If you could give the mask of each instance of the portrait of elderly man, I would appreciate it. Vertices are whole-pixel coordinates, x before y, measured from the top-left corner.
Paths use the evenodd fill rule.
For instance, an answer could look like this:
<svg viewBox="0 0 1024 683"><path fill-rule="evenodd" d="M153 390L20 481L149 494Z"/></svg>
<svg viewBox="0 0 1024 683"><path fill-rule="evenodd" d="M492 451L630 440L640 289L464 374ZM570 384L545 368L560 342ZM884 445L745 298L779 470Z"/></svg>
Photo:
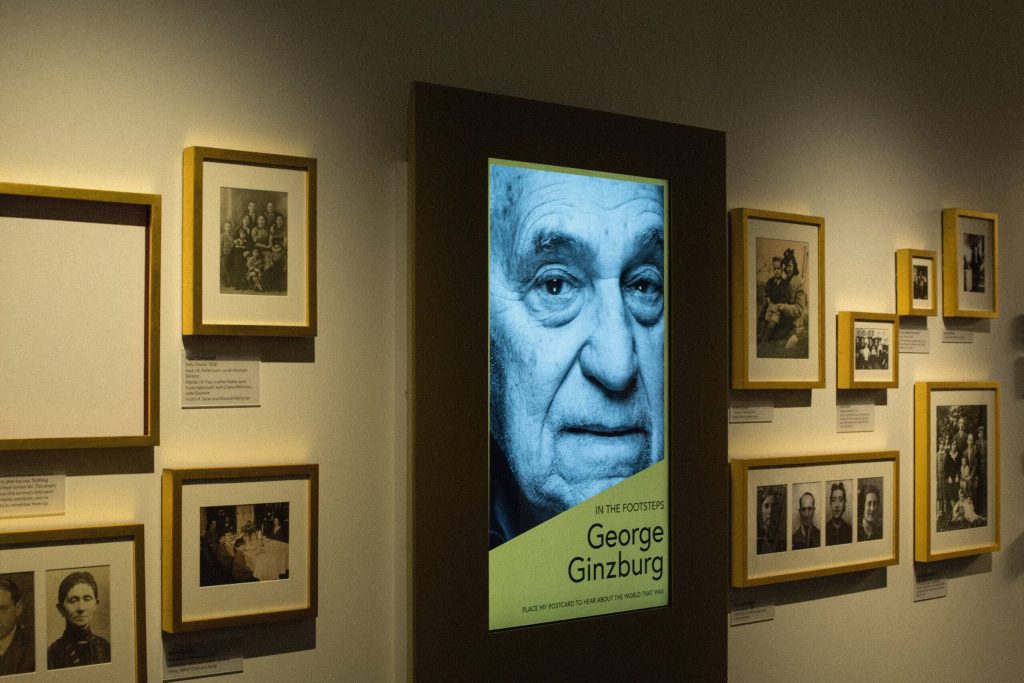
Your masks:
<svg viewBox="0 0 1024 683"><path fill-rule="evenodd" d="M99 587L93 574L88 571L73 571L63 578L59 586L56 607L65 622L64 631L47 649L47 669L55 669L82 666L111 662L111 647L108 640L92 632L93 618L100 601Z"/></svg>
<svg viewBox="0 0 1024 683"><path fill-rule="evenodd" d="M9 574L0 574L0 676L33 672L35 668L35 661L33 635L26 628L21 617L26 607L23 600L22 588L19 584L17 575ZM31 573L25 573L21 575L31 580ZM31 612L31 604L27 608Z"/></svg>
<svg viewBox="0 0 1024 683"><path fill-rule="evenodd" d="M490 171L490 265L489 272L491 548L503 543L660 461L664 456L665 317L664 312L664 186L658 183L492 163Z"/></svg>

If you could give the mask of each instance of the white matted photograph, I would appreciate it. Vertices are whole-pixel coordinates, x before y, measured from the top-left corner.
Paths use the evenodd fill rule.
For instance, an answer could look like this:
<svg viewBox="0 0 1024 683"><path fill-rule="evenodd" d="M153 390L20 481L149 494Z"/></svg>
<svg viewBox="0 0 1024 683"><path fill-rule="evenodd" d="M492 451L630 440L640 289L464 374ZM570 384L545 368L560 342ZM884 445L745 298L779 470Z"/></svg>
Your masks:
<svg viewBox="0 0 1024 683"><path fill-rule="evenodd" d="M183 333L209 335L316 336L316 159L203 147L188 147L183 154Z"/></svg>
<svg viewBox="0 0 1024 683"><path fill-rule="evenodd" d="M898 249L896 253L897 314L901 316L933 316L937 314L938 286L938 259L935 251L916 249Z"/></svg>
<svg viewBox="0 0 1024 683"><path fill-rule="evenodd" d="M841 389L868 388L894 388L898 386L898 354L899 318L893 314L842 311L837 314L837 387Z"/></svg>
<svg viewBox="0 0 1024 683"><path fill-rule="evenodd" d="M737 389L774 389L815 388L824 386L824 218L751 209L735 209L730 212L732 327L732 388Z"/></svg>
<svg viewBox="0 0 1024 683"><path fill-rule="evenodd" d="M915 552L919 562L999 550L1000 545L999 484L999 389L995 382L920 382L915 384L916 503L915 532Z"/></svg>
<svg viewBox="0 0 1024 683"><path fill-rule="evenodd" d="M943 315L953 317L998 318L998 215L994 213L953 208L942 210L943 232Z"/></svg>
<svg viewBox="0 0 1024 683"><path fill-rule="evenodd" d="M746 587L877 568L899 563L898 527L899 453L895 451L738 459L732 460L732 586ZM781 489L788 492L789 500L785 514L789 524L789 549L764 551L764 520L769 516L764 503L773 495L781 495Z"/></svg>
<svg viewBox="0 0 1024 683"><path fill-rule="evenodd" d="M318 468L315 464L262 467L164 470L163 479L163 630L172 633L315 617L317 612L317 526Z"/></svg>
<svg viewBox="0 0 1024 683"><path fill-rule="evenodd" d="M0 660L0 677L11 675L11 680L122 681L146 680L144 546L142 524L0 533L0 632L0 642L6 645Z"/></svg>

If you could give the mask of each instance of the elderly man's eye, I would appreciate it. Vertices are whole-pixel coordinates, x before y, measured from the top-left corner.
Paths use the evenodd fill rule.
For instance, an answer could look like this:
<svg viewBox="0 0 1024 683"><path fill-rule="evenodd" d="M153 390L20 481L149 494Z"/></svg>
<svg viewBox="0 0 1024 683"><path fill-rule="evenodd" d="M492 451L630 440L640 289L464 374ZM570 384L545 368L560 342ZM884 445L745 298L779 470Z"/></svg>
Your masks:
<svg viewBox="0 0 1024 683"><path fill-rule="evenodd" d="M649 325L655 323L660 318L663 306L663 279L659 270L650 266L646 266L630 274L623 284L623 295L627 306L637 320L642 324Z"/></svg>
<svg viewBox="0 0 1024 683"><path fill-rule="evenodd" d="M575 316L581 306L583 285L579 279L563 268L548 266L537 273L529 287L525 299L531 311L546 326L556 326L564 324Z"/></svg>

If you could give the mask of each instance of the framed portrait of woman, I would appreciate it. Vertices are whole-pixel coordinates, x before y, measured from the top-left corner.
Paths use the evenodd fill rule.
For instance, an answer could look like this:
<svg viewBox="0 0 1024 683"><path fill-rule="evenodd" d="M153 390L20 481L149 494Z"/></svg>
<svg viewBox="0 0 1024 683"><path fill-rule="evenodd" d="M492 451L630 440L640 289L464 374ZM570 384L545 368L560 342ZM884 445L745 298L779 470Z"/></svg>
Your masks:
<svg viewBox="0 0 1024 683"><path fill-rule="evenodd" d="M824 218L738 207L730 212L732 358L732 389L806 389L824 387L824 331L825 253Z"/></svg>

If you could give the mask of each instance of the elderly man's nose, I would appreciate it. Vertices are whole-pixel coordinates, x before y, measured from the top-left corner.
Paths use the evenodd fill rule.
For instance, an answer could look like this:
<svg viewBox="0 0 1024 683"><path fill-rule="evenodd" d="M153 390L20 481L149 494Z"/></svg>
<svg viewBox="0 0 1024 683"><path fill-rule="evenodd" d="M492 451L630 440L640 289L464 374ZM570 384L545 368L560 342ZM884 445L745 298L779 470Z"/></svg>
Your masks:
<svg viewBox="0 0 1024 683"><path fill-rule="evenodd" d="M635 381L637 366L634 335L630 317L621 298L621 291L616 282L612 292L607 291L611 283L606 283L605 290L599 298L600 306L591 335L581 352L580 361L583 374L609 391L620 392L629 389Z"/></svg>

